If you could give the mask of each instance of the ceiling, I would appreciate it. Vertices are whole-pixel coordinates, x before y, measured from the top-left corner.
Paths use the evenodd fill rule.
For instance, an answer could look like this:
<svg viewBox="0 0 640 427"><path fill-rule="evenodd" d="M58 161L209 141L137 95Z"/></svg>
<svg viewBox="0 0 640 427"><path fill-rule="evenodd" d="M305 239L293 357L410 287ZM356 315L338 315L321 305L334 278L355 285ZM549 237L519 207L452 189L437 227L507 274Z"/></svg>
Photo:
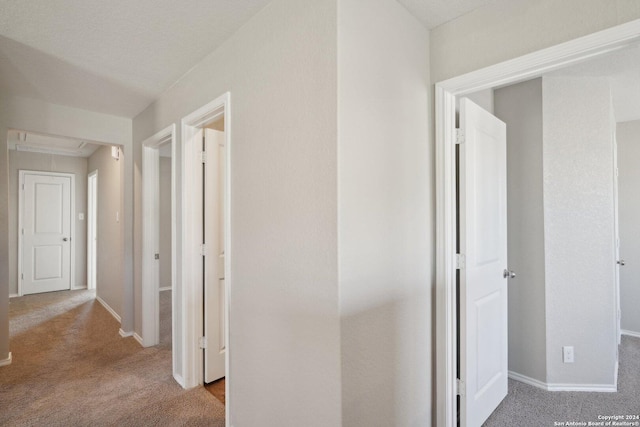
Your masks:
<svg viewBox="0 0 640 427"><path fill-rule="evenodd" d="M89 157L101 146L98 144L80 140L62 137L46 135L16 130L9 130L7 140L9 149L12 150L51 154L79 157Z"/></svg>
<svg viewBox="0 0 640 427"><path fill-rule="evenodd" d="M22 0L0 0L0 95L15 95L130 118L135 117L184 74L219 46L253 16L268 4L270 0L192 0L185 2L170 0ZM429 29L488 3L491 0L398 0Z"/></svg>
<svg viewBox="0 0 640 427"><path fill-rule="evenodd" d="M613 106L616 122L622 122L640 119L640 44L632 47L627 48L563 69L547 74L551 76L598 77L604 77L610 79Z"/></svg>

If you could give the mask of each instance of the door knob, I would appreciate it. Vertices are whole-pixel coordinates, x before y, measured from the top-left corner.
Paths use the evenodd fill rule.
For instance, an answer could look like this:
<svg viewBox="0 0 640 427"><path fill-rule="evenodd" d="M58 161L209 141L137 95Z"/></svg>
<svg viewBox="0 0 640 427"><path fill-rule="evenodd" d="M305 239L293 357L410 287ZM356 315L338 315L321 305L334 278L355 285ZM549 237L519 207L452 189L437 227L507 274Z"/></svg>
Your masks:
<svg viewBox="0 0 640 427"><path fill-rule="evenodd" d="M506 278L516 278L516 273L507 269L505 269L503 273L503 277Z"/></svg>
<svg viewBox="0 0 640 427"><path fill-rule="evenodd" d="M618 265L623 266L625 265L625 260L618 260L617 263Z"/></svg>
<svg viewBox="0 0 640 427"><path fill-rule="evenodd" d="M63 240L63 241L67 242L65 241L68 241L68 238L64 237Z"/></svg>

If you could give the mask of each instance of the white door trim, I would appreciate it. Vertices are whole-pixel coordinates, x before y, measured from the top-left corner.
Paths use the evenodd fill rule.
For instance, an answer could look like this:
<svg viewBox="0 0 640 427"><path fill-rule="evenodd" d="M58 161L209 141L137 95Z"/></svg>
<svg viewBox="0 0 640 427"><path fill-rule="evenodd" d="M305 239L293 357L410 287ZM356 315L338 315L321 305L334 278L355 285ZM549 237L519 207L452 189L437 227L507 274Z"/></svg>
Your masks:
<svg viewBox="0 0 640 427"><path fill-rule="evenodd" d="M141 307L142 311L142 346L147 347L157 345L159 341L159 287L158 264L155 258L159 245L159 217L156 207L159 203L159 148L166 143L171 143L172 158L171 163L171 206L172 218L175 218L176 205L175 200L175 156L176 152L175 135L175 123L142 142L142 302ZM171 258L172 270L172 283L176 284L176 255L175 244L172 244ZM176 226L172 220L171 233L173 242L175 242ZM172 336L175 336L175 316L172 314ZM175 296L172 292L172 313L176 313L175 306ZM176 339L172 339L172 350L175 350ZM173 362L173 372L176 373L175 356Z"/></svg>
<svg viewBox="0 0 640 427"><path fill-rule="evenodd" d="M436 413L438 426L452 427L456 425L456 393L455 388L456 370L455 263L456 222L455 177L455 131L456 97L482 90L515 83L536 77L553 70L626 47L640 40L640 19L526 55L435 84L436 170L436 344L437 353L436 385Z"/></svg>
<svg viewBox="0 0 640 427"><path fill-rule="evenodd" d="M75 221L76 215L75 202L75 174L69 173L48 172L32 170L19 170L19 181L18 202L19 206L18 221L18 296L23 296L23 262L22 264L23 237L21 231L23 227L24 201L24 178L26 174L32 174L44 176L62 177L66 177L70 178L70 195L71 213L70 236L71 241L70 268L70 290L75 288L75 248L76 244L75 233Z"/></svg>
<svg viewBox="0 0 640 427"><path fill-rule="evenodd" d="M98 171L97 169L88 174L87 179L87 264L87 289L97 289L97 273L96 269L97 265L97 243L95 249L91 239L97 239L97 214L98 208L97 197ZM96 182L95 192L91 188L91 182L94 178ZM91 195L95 199L93 204Z"/></svg>
<svg viewBox="0 0 640 427"><path fill-rule="evenodd" d="M194 136L200 128L220 116L224 116L226 156L225 163L224 213L225 253L225 286L226 290L225 331L227 346L225 359L226 413L226 425L230 427L230 356L232 344L229 338L229 305L232 283L230 267L231 263L231 235L230 194L231 158L230 131L231 127L230 112L230 94L228 92L183 118L181 122L182 132L182 168L182 252L181 256L182 274L181 282L182 319L183 371L184 387L191 388L203 383L203 355L199 345L199 340L203 335L203 265L201 252L202 236L198 234L196 224L200 218L190 201L201 198L203 194L196 194L195 190L198 177L196 166L200 159L194 143Z"/></svg>

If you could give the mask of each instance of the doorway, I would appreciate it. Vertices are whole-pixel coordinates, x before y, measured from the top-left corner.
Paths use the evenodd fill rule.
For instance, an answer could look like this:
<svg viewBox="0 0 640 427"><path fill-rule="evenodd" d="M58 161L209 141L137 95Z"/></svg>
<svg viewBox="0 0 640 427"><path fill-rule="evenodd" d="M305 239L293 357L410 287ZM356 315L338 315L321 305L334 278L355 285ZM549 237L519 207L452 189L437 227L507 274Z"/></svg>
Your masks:
<svg viewBox="0 0 640 427"><path fill-rule="evenodd" d="M97 271L96 272L97 262L97 223L98 201L98 171L95 170L88 174L87 197L88 206L87 209L87 289L96 289Z"/></svg>
<svg viewBox="0 0 640 427"><path fill-rule="evenodd" d="M227 93L186 117L182 121L183 219L182 263L183 307L193 307L192 311L185 316L184 333L185 386L190 387L210 383L224 377L225 405L228 415L230 382L229 373L230 344L229 339L229 313L228 304L231 286L230 267L230 133L230 94ZM229 416L225 422L230 425Z"/></svg>

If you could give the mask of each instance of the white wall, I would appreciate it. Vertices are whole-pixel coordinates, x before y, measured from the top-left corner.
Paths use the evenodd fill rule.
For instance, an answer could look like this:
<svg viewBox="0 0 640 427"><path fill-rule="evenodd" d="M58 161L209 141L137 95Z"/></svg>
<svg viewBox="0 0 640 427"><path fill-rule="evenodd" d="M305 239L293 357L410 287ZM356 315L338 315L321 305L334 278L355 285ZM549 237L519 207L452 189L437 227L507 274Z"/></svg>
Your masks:
<svg viewBox="0 0 640 427"><path fill-rule="evenodd" d="M161 98L134 119L137 190L141 155L140 142L226 92L231 92L231 192L232 286L230 306L230 402L231 420L234 426L315 426L340 425L341 410L340 355L340 323L338 307L337 250L337 60L336 2L327 0L274 0L231 38L163 94ZM136 293L140 286L140 256L136 253ZM177 153L181 151L180 132L178 128ZM136 226L136 242L140 242L139 227ZM178 188L181 183L178 169Z"/></svg>
<svg viewBox="0 0 640 427"><path fill-rule="evenodd" d="M159 246L160 262L159 273L160 277L159 282L159 287L171 287L172 283L171 268L171 252L172 248L171 233L172 226L171 209L171 157L159 157L159 227L160 231L159 236ZM167 147L170 147L170 143Z"/></svg>
<svg viewBox="0 0 640 427"><path fill-rule="evenodd" d="M433 249L432 245L433 190L429 183L433 173L428 137L429 91L428 32L403 7L393 0L340 0L339 5L339 53L338 57L339 99L338 189L340 306L341 312L343 426L405 426L428 425L431 421L431 294Z"/></svg>
<svg viewBox="0 0 640 427"><path fill-rule="evenodd" d="M432 30L430 38L431 68L432 82L437 82L567 41L632 20L640 18L640 2L633 0L518 0L503 0L490 3L463 16L448 22Z"/></svg>
<svg viewBox="0 0 640 427"><path fill-rule="evenodd" d="M640 186L640 120L617 124L618 161L619 173L619 224L620 246L620 258L625 260L626 265L620 268L621 309L622 313L621 329L640 334L640 311L638 307L640 303L640 201L638 190Z"/></svg>
<svg viewBox="0 0 640 427"><path fill-rule="evenodd" d="M507 191L508 213L508 267L517 273L516 280L509 280L508 296L509 370L546 383L545 261L544 251L543 170L543 141L542 80L539 78L496 90L494 94L495 115L507 124Z"/></svg>
<svg viewBox="0 0 640 427"><path fill-rule="evenodd" d="M94 141L121 144L130 147L132 121L128 119L48 103L19 97L1 97L0 102L0 136L4 139L0 151L0 162L2 166L0 174L0 242L6 242L0 246L0 360L5 359L9 351L8 301L9 289L9 227L8 223L9 213L9 178L8 155L6 141L8 128L17 129L53 135L66 136ZM130 194L133 186L129 185L127 190ZM128 169L133 172L132 163ZM131 228L130 237L134 233ZM133 183L131 178L128 182Z"/></svg>
<svg viewBox="0 0 640 427"><path fill-rule="evenodd" d="M606 78L556 77L543 77L543 115L544 209L547 352L547 379L549 383L614 385L617 343L615 332L615 276L613 178L613 138L614 126L609 82ZM562 360L562 346L575 346L575 364L565 364Z"/></svg>
<svg viewBox="0 0 640 427"><path fill-rule="evenodd" d="M124 297L123 280L123 260L122 256L123 246L123 201L122 184L124 159L121 153L120 160L115 160L112 155L110 146L102 146L88 159L88 173L98 170L97 209L97 222L96 289L96 294L122 318Z"/></svg>
<svg viewBox="0 0 640 427"><path fill-rule="evenodd" d="M9 204L11 208L9 214L9 244L10 248L9 257L9 292L12 296L18 293L18 231L19 209L18 203L19 187L19 170L31 170L49 172L60 172L75 174L75 201L76 211L72 213L72 217L75 230L74 236L75 256L75 283L70 284L72 288L85 288L87 283L86 259L87 225L86 219L87 205L87 158L65 156L9 150ZM85 220L79 220L79 213L85 213Z"/></svg>

